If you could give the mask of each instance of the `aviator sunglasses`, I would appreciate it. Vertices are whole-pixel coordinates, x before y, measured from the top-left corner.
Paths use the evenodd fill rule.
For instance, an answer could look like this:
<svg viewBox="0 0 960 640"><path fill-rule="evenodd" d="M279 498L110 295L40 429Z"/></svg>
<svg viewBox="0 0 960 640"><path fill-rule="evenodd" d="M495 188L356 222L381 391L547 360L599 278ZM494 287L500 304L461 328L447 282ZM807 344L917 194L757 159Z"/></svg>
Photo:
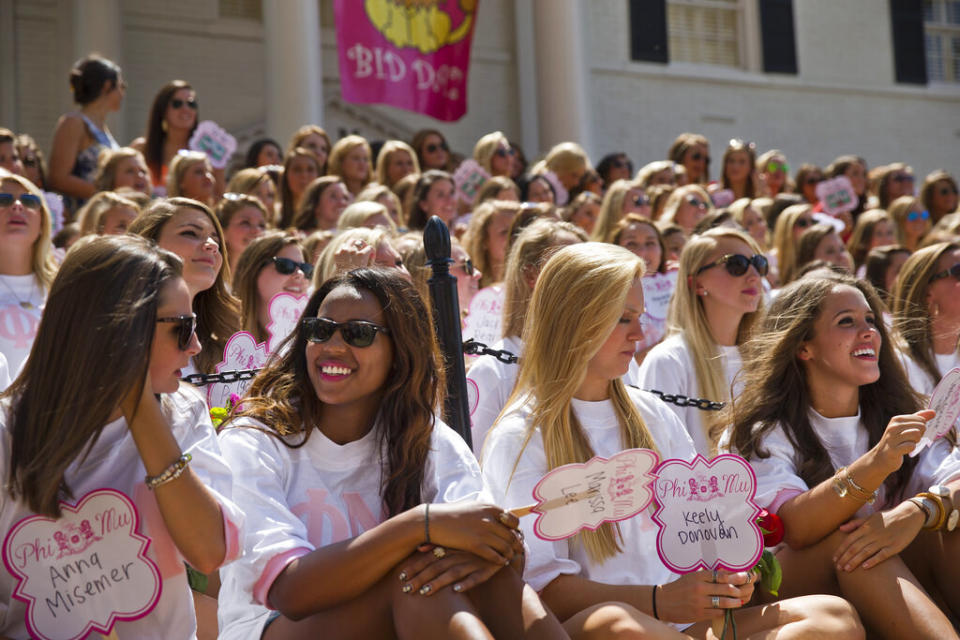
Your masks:
<svg viewBox="0 0 960 640"><path fill-rule="evenodd" d="M291 275L299 268L303 273L306 278L310 278L314 271L314 265L303 262L299 262L286 258L275 256L272 261L278 273L282 275Z"/></svg>
<svg viewBox="0 0 960 640"><path fill-rule="evenodd" d="M768 262L766 258L758 253L749 258L741 254L729 254L723 256L716 261L702 266L697 272L698 275L704 271L713 267L723 264L730 275L736 277L744 275L752 264L760 276L766 276L768 272Z"/></svg>
<svg viewBox="0 0 960 640"><path fill-rule="evenodd" d="M196 330L197 318L196 314L183 315L157 318L156 322L167 323L173 323L177 324L178 334L177 332L178 344L178 348L182 351L186 351L189 347L191 339Z"/></svg>
<svg viewBox="0 0 960 640"><path fill-rule="evenodd" d="M360 348L369 347L373 342L378 331L388 335L390 331L386 328L371 322L359 320L352 320L340 323L325 318L311 317L302 319L302 324L308 342L321 343L329 341L338 328L340 330L342 338L348 345Z"/></svg>
<svg viewBox="0 0 960 640"><path fill-rule="evenodd" d="M17 197L9 193L0 193L0 207L4 208L12 206L18 200L25 209L38 210L42 209L42 203L40 197L28 193L24 193Z"/></svg>

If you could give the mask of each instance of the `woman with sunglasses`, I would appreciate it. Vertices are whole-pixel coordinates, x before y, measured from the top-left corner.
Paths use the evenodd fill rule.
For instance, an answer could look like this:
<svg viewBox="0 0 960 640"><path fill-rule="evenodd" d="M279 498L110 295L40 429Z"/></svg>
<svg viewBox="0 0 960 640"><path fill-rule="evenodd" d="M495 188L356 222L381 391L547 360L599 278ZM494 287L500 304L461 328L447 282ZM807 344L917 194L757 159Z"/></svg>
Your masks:
<svg viewBox="0 0 960 640"><path fill-rule="evenodd" d="M525 349L516 385L500 418L490 431L482 455L483 473L497 500L512 507L529 505L534 485L550 470L565 464L586 462L594 456L608 457L627 448L654 449L663 458L690 460L695 454L692 442L677 417L653 394L629 388L621 381L632 360L635 342L642 337L640 318L644 305L641 281L644 263L625 249L607 244L590 243L562 248L547 261L535 287L524 330ZM698 571L681 577L672 573L656 555L657 528L648 510L632 518L581 532L571 539L550 542L534 535L532 517L521 521L529 554L524 575L575 638L713 638L710 620L750 599L756 577L752 572ZM859 638L855 613L836 597L779 603L776 609L750 608L737 612L737 625L742 638L780 630L784 637L796 637L819 630L840 638Z"/></svg>
<svg viewBox="0 0 960 640"><path fill-rule="evenodd" d="M914 195L915 178L912 168L903 163L897 162L876 169L876 173L872 172L874 189L879 208L889 209L894 201L901 197Z"/></svg>
<svg viewBox="0 0 960 640"><path fill-rule="evenodd" d="M704 188L697 183L678 187L672 191L665 202L662 213L658 220L666 224L674 223L680 226L689 238L698 223L709 214L713 212L713 206L709 196Z"/></svg>
<svg viewBox="0 0 960 640"><path fill-rule="evenodd" d="M162 87L155 96L148 117L146 135L133 141L130 145L144 154L154 187L163 196L166 192L168 167L180 150L188 149L190 139L199 122L198 107L196 92L190 84L182 80L173 80ZM222 171L220 176L222 192L223 182Z"/></svg>
<svg viewBox="0 0 960 640"><path fill-rule="evenodd" d="M512 164L514 152L507 137L500 130L485 135L478 140L473 151L473 158L490 177L502 176L512 178Z"/></svg>
<svg viewBox="0 0 960 640"><path fill-rule="evenodd" d="M14 378L29 354L45 303L47 293L57 269L51 250L51 218L41 192L31 182L20 176L4 173L0 180L0 319L0 351L6 358L11 378Z"/></svg>
<svg viewBox="0 0 960 640"><path fill-rule="evenodd" d="M754 197L764 196L774 198L781 193L789 192L791 187L789 177L790 168L782 151L775 149L762 153L756 160L755 169L758 178L760 190Z"/></svg>
<svg viewBox="0 0 960 640"><path fill-rule="evenodd" d="M227 192L216 207L216 215L223 231L226 255L230 272L235 278L237 272L236 265L241 255L254 239L266 232L270 219L267 210L259 199L253 196L240 193Z"/></svg>
<svg viewBox="0 0 960 640"><path fill-rule="evenodd" d="M942 170L938 170L928 174L924 180L920 193L920 199L923 206L930 214L932 223L935 224L945 216L958 211L958 205L960 201L957 182L950 174Z"/></svg>
<svg viewBox="0 0 960 640"><path fill-rule="evenodd" d="M240 257L234 277L233 292L240 301L242 330L250 332L258 342L266 342L269 336L267 330L271 320L269 313L269 303L275 295L285 292L298 297L307 295L314 268L307 260L305 253L296 237L282 232L269 232L253 240Z"/></svg>
<svg viewBox="0 0 960 640"><path fill-rule="evenodd" d="M106 124L106 116L121 109L126 87L120 68L113 62L98 55L91 55L76 62L70 72L69 81L74 102L79 106L79 110L60 116L53 134L49 171L49 188L65 196L69 210L74 211L96 192L93 182L96 173L98 156L102 150L119 147Z"/></svg>
<svg viewBox="0 0 960 640"><path fill-rule="evenodd" d="M823 172L818 166L808 163L803 163L798 169L794 179L796 192L802 196L805 202L812 206L817 204L819 199L816 193L816 186L824 180Z"/></svg>
<svg viewBox="0 0 960 640"><path fill-rule="evenodd" d="M683 133L677 137L668 150L667 159L685 168L687 181L682 184L705 184L709 182L709 168L710 160L709 142L707 138L701 135L692 133Z"/></svg>
<svg viewBox="0 0 960 640"><path fill-rule="evenodd" d="M476 462L465 443L433 413L442 403L444 370L427 309L411 283L393 270L359 269L329 280L312 296L281 357L271 361L256 378L243 401L242 413L221 431L221 445L230 464L246 471L236 479L237 500L252 520L274 523L247 535L244 559L225 571L220 598L221 638L367 637L372 638L562 638L566 635L509 563L521 559L523 547L516 518L497 507L476 502L487 496Z"/></svg>
<svg viewBox="0 0 960 640"><path fill-rule="evenodd" d="M960 611L960 581L954 567L960 550L960 534L953 530L958 517L953 505L960 504L960 462L953 431L914 457L909 457L934 412L922 410L922 401L910 387L882 318L883 304L867 282L836 274L798 279L780 291L759 327L744 366L744 392L731 410L732 449L749 460L757 476L756 503L782 518L786 543L776 552L783 571L780 597L817 593L841 595L855 606L871 634L885 638L958 638L952 622Z"/></svg>
<svg viewBox="0 0 960 640"><path fill-rule="evenodd" d="M894 222L897 235L897 243L905 246L912 251L916 251L921 245L925 236L931 231L932 225L929 212L923 208L920 200L911 195L899 197L891 202L887 210L890 217Z"/></svg>
<svg viewBox="0 0 960 640"><path fill-rule="evenodd" d="M239 328L239 302L229 293L226 282L230 282L231 274L228 264L224 264L224 233L217 218L207 206L197 201L185 198L159 199L136 218L130 226L128 232L153 240L159 247L173 252L183 260L183 277L190 291L193 309L197 316L197 333L203 349L191 362L184 374L197 373L213 373L216 365L222 361L225 343Z"/></svg>
<svg viewBox="0 0 960 640"><path fill-rule="evenodd" d="M619 222L625 216L629 214L636 214L649 219L652 215L649 201L638 181L634 180L617 180L610 185L603 197L597 221L591 235L591 240L605 242Z"/></svg>
<svg viewBox="0 0 960 640"><path fill-rule="evenodd" d="M431 129L423 129L416 132L411 141L411 146L416 152L421 171L425 171L433 169L450 172L454 170L452 154L444 137L439 131Z"/></svg>
<svg viewBox="0 0 960 640"><path fill-rule="evenodd" d="M960 243L938 243L918 250L908 258L901 269L892 292L893 327L901 341L901 348L911 385L919 393L929 396L943 375L960 364Z"/></svg>
<svg viewBox="0 0 960 640"><path fill-rule="evenodd" d="M54 611L63 629L83 629L84 619L66 620L84 608L72 606L94 595L100 600L98 611L129 611L129 591L153 586L159 593L155 604L140 619L116 621L113 634L128 638L196 638L198 624L184 563L207 574L239 556L243 515L232 502L232 475L221 455L205 404L193 389L180 386L181 369L200 351L188 286L180 275L181 259L143 239L126 236L96 238L70 251L54 280L30 359L13 385L0 398L0 464L7 488L0 510L0 530L7 536L18 522L35 514L57 520L92 492L106 490L112 512L128 506L149 563L158 570L151 577L144 563L119 546L116 555L102 543L94 551L98 590L92 593L66 575L66 584L55 578L53 583L76 599ZM5 570L0 573L0 635L9 638L37 637L25 625L27 604L11 594L17 581ZM50 572L66 571L64 565L93 563L90 553L78 554L65 539L68 556L50 564ZM101 533L102 522L91 515L94 536ZM84 335L65 348L64 335ZM141 603L149 592L135 595Z"/></svg>
<svg viewBox="0 0 960 640"><path fill-rule="evenodd" d="M720 228L710 230L689 240L681 255L676 287L668 312L668 337L649 351L639 369L638 387L727 403L739 394L740 384L734 384L741 365L741 348L750 338L754 325L764 309L762 278L767 275L768 263L756 243L743 232ZM715 456L719 424L716 411L705 411L698 408L669 405L686 427L698 452L708 458Z"/></svg>

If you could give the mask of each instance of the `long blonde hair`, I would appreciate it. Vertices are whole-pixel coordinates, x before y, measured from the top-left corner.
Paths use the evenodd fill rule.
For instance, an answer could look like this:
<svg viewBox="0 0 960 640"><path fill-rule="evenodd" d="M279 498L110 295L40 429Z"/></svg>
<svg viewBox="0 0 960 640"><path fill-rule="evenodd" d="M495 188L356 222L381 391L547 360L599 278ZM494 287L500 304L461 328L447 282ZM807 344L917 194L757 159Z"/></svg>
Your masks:
<svg viewBox="0 0 960 640"><path fill-rule="evenodd" d="M777 218L773 234L773 245L777 255L777 261L779 272L779 279L781 286L786 284L793 280L797 266L796 262L798 245L798 241L794 239L793 230L797 220L805 214L811 211L812 207L808 204L803 203L789 206L783 210Z"/></svg>
<svg viewBox="0 0 960 640"><path fill-rule="evenodd" d="M699 270L707 261L721 238L729 238L746 243L756 255L762 253L759 247L749 235L740 231L726 228L715 228L693 237L686 244L681 254L676 288L670 302L667 321L670 335L682 333L692 353L698 387L697 396L715 401L728 401L731 396L716 341L712 334L701 297L697 294L696 277ZM744 314L739 324L735 345L741 347L751 337L754 327L764 310L762 296L757 311ZM709 442L715 442L716 438L711 437L712 422L704 421L704 426Z"/></svg>
<svg viewBox="0 0 960 640"><path fill-rule="evenodd" d="M604 243L584 243L563 248L550 258L539 277L529 309L523 335L525 346L517 382L507 406L522 398L528 398L531 411L529 427L523 447L527 446L536 428L540 428L548 467L552 469L565 464L586 462L595 455L588 436L572 410L572 400L586 377L588 364L608 338L621 316L629 291L644 274L644 262L625 249ZM609 382L610 399L621 428L621 439L623 448L656 448L653 438L621 379L615 378ZM594 562L601 562L622 551L619 527L605 523L595 531L584 530L576 538Z"/></svg>
<svg viewBox="0 0 960 640"><path fill-rule="evenodd" d="M633 180L617 180L611 184L604 195L594 228L591 237L591 241L603 242L613 231L619 221L624 217L623 204L628 193L635 188L639 188L639 181Z"/></svg>

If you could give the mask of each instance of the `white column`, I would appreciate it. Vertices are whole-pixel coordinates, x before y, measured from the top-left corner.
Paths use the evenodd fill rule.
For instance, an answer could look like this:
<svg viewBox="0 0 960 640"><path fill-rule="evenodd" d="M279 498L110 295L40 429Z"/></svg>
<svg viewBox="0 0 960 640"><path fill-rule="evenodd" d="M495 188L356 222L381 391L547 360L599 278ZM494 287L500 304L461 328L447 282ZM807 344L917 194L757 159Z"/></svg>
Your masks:
<svg viewBox="0 0 960 640"><path fill-rule="evenodd" d="M590 87L585 60L586 53L583 42L583 17L580 0L534 0L533 15L535 30L539 131L541 148L545 151L555 144L564 141L574 141L580 143L592 157L592 145L587 95Z"/></svg>
<svg viewBox="0 0 960 640"><path fill-rule="evenodd" d="M537 94L537 60L534 40L533 7L532 0L516 0L514 7L515 29L515 58L517 73L517 94L519 102L521 142L530 164L541 152L539 141Z"/></svg>
<svg viewBox="0 0 960 640"><path fill-rule="evenodd" d="M73 0L73 9L74 61L96 52L123 67L122 44L122 26L120 0ZM125 107L109 118L108 124L114 136L122 145L128 140L125 123Z"/></svg>
<svg viewBox="0 0 960 640"><path fill-rule="evenodd" d="M266 69L266 133L284 145L294 131L303 124L322 124L323 115L321 49L320 25L317 0L263 0Z"/></svg>

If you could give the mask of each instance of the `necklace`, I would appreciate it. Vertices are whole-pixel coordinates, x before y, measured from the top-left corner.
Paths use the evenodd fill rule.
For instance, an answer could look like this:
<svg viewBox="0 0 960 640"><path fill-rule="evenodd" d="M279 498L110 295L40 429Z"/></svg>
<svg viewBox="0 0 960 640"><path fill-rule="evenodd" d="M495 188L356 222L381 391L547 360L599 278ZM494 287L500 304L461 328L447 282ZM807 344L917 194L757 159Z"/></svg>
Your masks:
<svg viewBox="0 0 960 640"><path fill-rule="evenodd" d="M14 290L6 281L5 277L0 277L0 280L18 303L21 308L27 310L32 310L36 308L34 304L30 300L34 294L36 281L34 277L31 287L31 291L27 299L23 300L19 298Z"/></svg>

